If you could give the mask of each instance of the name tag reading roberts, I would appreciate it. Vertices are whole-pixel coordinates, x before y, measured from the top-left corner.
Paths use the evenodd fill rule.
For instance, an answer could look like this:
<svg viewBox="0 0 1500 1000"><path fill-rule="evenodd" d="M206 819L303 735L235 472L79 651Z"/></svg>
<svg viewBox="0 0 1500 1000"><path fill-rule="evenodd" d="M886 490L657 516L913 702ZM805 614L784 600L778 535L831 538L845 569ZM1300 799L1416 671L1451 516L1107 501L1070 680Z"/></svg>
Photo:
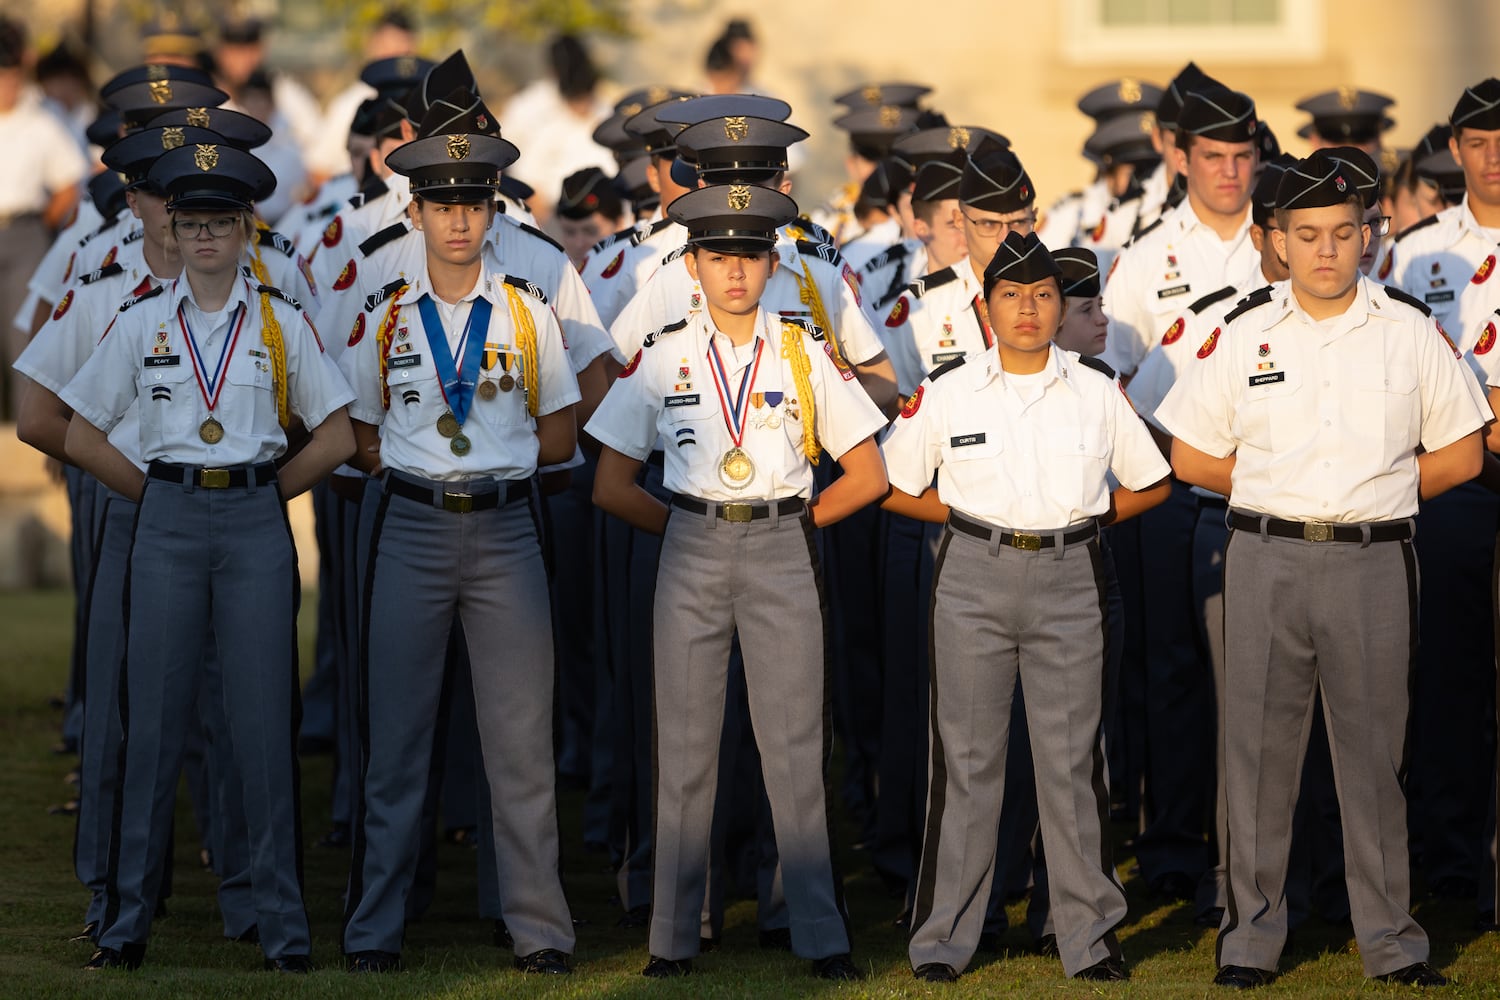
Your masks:
<svg viewBox="0 0 1500 1000"><path fill-rule="evenodd" d="M986 432L975 433L955 436L950 438L950 446L955 448L959 447L982 444L986 443Z"/></svg>
<svg viewBox="0 0 1500 1000"><path fill-rule="evenodd" d="M388 362L388 368L394 369L419 366L422 362L422 355L418 354L392 356Z"/></svg>
<svg viewBox="0 0 1500 1000"><path fill-rule="evenodd" d="M1182 284L1167 287L1160 289L1156 292L1158 299L1164 299L1169 297L1173 297L1190 292L1190 284Z"/></svg>
<svg viewBox="0 0 1500 1000"><path fill-rule="evenodd" d="M1248 384L1251 388L1276 383L1284 382L1286 378L1286 372L1272 372L1268 373L1258 374L1249 377Z"/></svg>
<svg viewBox="0 0 1500 1000"><path fill-rule="evenodd" d="M700 394L691 394L689 395L669 396L664 398L664 406L668 408L696 405L700 402Z"/></svg>
<svg viewBox="0 0 1500 1000"><path fill-rule="evenodd" d="M143 361L144 367L148 368L167 367L180 365L180 355L162 355L160 356L150 356L144 357Z"/></svg>

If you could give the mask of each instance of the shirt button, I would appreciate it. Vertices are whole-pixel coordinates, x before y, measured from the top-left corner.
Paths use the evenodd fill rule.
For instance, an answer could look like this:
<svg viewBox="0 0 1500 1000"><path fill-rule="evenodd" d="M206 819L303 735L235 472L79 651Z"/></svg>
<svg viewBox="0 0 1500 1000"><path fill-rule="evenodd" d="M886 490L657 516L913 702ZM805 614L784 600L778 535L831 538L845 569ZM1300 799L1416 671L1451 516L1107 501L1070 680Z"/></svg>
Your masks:
<svg viewBox="0 0 1500 1000"><path fill-rule="evenodd" d="M1322 384L1323 384L1324 387L1329 387L1332 383L1328 380L1324 380Z"/></svg>

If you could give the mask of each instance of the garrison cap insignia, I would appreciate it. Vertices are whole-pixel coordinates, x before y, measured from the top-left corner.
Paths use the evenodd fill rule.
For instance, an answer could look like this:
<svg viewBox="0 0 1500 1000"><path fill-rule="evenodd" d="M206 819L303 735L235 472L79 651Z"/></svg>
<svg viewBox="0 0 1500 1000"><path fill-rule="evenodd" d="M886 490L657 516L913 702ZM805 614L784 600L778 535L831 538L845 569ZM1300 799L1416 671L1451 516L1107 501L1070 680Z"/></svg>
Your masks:
<svg viewBox="0 0 1500 1000"><path fill-rule="evenodd" d="M201 171L208 172L213 170L219 164L219 153L216 144L198 144L194 156L194 163Z"/></svg>
<svg viewBox="0 0 1500 1000"><path fill-rule="evenodd" d="M728 206L736 212L744 211L749 207L751 200L751 193L748 185L731 185L728 194Z"/></svg>
<svg viewBox="0 0 1500 1000"><path fill-rule="evenodd" d="M970 141L970 133L968 129L960 126L950 128L948 144L951 149L965 149Z"/></svg>
<svg viewBox="0 0 1500 1000"><path fill-rule="evenodd" d="M184 145L184 136L183 129L179 127L168 127L162 129L161 140L162 150L167 151L172 150Z"/></svg>
<svg viewBox="0 0 1500 1000"><path fill-rule="evenodd" d="M449 135L447 141L446 148L448 156L455 160L462 160L469 155L471 148L470 141L466 135Z"/></svg>
<svg viewBox="0 0 1500 1000"><path fill-rule="evenodd" d="M148 90L151 100L158 105L163 105L172 99L172 89L170 81L165 79L151 81Z"/></svg>
<svg viewBox="0 0 1500 1000"><path fill-rule="evenodd" d="M1121 101L1128 104L1140 103L1143 95L1139 81L1132 78L1122 78L1119 83L1118 96Z"/></svg>
<svg viewBox="0 0 1500 1000"><path fill-rule="evenodd" d="M746 116L731 116L724 119L724 131L726 139L735 142L741 142L748 134L748 127L746 121Z"/></svg>
<svg viewBox="0 0 1500 1000"><path fill-rule="evenodd" d="M187 109L186 116L187 124L194 127L205 128L211 128L211 119L208 109L204 107Z"/></svg>

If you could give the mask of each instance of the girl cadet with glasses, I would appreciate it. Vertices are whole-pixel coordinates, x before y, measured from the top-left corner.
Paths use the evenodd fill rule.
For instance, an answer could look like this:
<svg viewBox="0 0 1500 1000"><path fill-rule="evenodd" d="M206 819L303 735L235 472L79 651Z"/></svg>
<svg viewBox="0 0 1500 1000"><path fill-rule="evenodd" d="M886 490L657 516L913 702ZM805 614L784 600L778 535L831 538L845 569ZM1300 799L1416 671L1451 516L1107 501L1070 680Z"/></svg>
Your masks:
<svg viewBox="0 0 1500 1000"><path fill-rule="evenodd" d="M300 821L297 793L296 555L283 504L328 474L354 447L345 407L352 396L297 303L272 286L254 284L239 267L254 232L253 203L276 187L272 172L251 154L224 144L193 143L164 153L148 171L151 185L166 192L172 237L181 251L184 274L126 301L98 347L60 396L75 412L66 439L67 454L110 489L139 505L126 585L127 639L119 687L123 762L99 947L88 968L135 967L142 962L168 846L182 754L200 683L221 689L228 750L239 772L251 850L250 876L258 930L268 969L308 972L310 941L301 885ZM142 470L105 437L132 406L138 406ZM278 463L303 428L307 439L295 456ZM203 656L211 632L217 657Z"/></svg>

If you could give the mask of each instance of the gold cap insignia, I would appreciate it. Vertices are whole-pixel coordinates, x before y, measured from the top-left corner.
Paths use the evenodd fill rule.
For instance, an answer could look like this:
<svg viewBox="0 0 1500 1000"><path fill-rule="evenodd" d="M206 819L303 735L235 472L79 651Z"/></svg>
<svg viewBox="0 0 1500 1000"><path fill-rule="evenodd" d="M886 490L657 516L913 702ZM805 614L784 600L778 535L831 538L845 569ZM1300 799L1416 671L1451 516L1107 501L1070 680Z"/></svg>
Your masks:
<svg viewBox="0 0 1500 1000"><path fill-rule="evenodd" d="M966 148L970 140L970 133L967 128L959 126L950 128L949 141L949 145L951 149L961 149Z"/></svg>
<svg viewBox="0 0 1500 1000"><path fill-rule="evenodd" d="M641 103L631 103L623 106L620 110L620 114L625 118L632 117L640 113L643 109Z"/></svg>
<svg viewBox="0 0 1500 1000"><path fill-rule="evenodd" d="M1340 86L1338 89L1338 101L1340 108L1346 111L1350 111L1354 109L1358 102L1358 93L1357 89L1347 86Z"/></svg>
<svg viewBox="0 0 1500 1000"><path fill-rule="evenodd" d="M455 160L465 159L471 151L471 145L467 135L449 135L447 139L446 150L449 157Z"/></svg>
<svg viewBox="0 0 1500 1000"><path fill-rule="evenodd" d="M1122 78L1119 84L1117 95L1121 101L1130 104L1138 103L1143 97L1140 82L1132 78Z"/></svg>
<svg viewBox="0 0 1500 1000"><path fill-rule="evenodd" d="M200 170L206 172L211 171L219 164L219 153L216 145L212 144L207 145L199 144L196 148L194 159L195 164Z"/></svg>
<svg viewBox="0 0 1500 1000"><path fill-rule="evenodd" d="M878 105L882 102L883 96L881 87L877 85L870 85L863 88L862 93L862 97L865 102L871 105Z"/></svg>
<svg viewBox="0 0 1500 1000"><path fill-rule="evenodd" d="M888 105L880 107L879 116L880 125L884 128L892 129L897 128L900 124L902 116L901 109L897 107Z"/></svg>
<svg viewBox="0 0 1500 1000"><path fill-rule="evenodd" d="M751 191L749 185L731 185L728 194L728 205L733 211L740 212L746 210L751 204Z"/></svg>
<svg viewBox="0 0 1500 1000"><path fill-rule="evenodd" d="M396 64L396 72L399 77L404 78L412 78L416 76L417 64L415 58L408 56L399 58Z"/></svg>
<svg viewBox="0 0 1500 1000"><path fill-rule="evenodd" d="M1142 133L1149 134L1153 132L1157 126L1157 120L1154 112L1149 111L1141 114L1140 119L1140 129Z"/></svg>
<svg viewBox="0 0 1500 1000"><path fill-rule="evenodd" d="M647 104L656 104L661 103L669 99L670 95L666 88L659 86L651 86L647 92Z"/></svg>
<svg viewBox="0 0 1500 1000"><path fill-rule="evenodd" d="M168 71L165 65L159 64L149 64L147 67L147 80L154 81L168 80Z"/></svg>
<svg viewBox="0 0 1500 1000"><path fill-rule="evenodd" d="M170 81L166 80L151 81L148 88L152 101L157 104L166 104L172 97L172 90Z"/></svg>
<svg viewBox="0 0 1500 1000"><path fill-rule="evenodd" d="M742 141L748 134L748 126L744 116L732 116L724 118L724 131L727 139L734 142Z"/></svg>
<svg viewBox="0 0 1500 1000"><path fill-rule="evenodd" d="M204 107L193 108L188 109L186 113L186 120L188 125L201 128L211 128L211 117L208 109Z"/></svg>
<svg viewBox="0 0 1500 1000"><path fill-rule="evenodd" d="M179 127L168 127L163 129L161 137L162 150L167 151L178 148L184 145L184 136L183 129Z"/></svg>

